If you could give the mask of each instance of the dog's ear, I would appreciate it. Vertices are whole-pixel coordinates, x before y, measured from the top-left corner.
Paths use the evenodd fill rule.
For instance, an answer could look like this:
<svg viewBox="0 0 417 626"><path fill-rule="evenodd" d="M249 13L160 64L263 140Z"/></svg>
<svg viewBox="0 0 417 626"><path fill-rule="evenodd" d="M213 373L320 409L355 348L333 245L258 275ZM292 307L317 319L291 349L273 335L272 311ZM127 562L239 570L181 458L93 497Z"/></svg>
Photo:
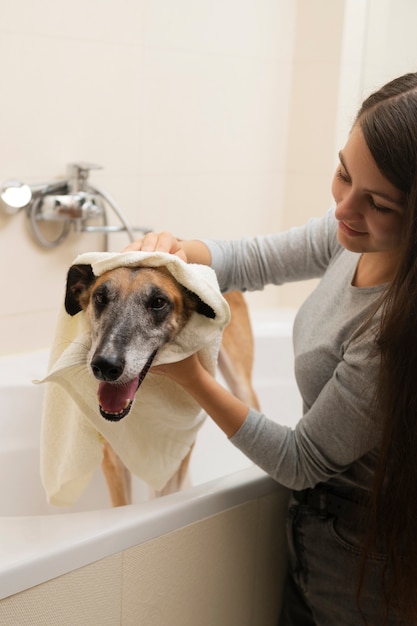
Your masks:
<svg viewBox="0 0 417 626"><path fill-rule="evenodd" d="M196 294L190 290L186 288L184 288L188 296L193 303L196 312L208 318L213 319L216 317L215 311L207 304Z"/></svg>
<svg viewBox="0 0 417 626"><path fill-rule="evenodd" d="M83 301L83 297L88 291L91 286L95 281L96 277L93 273L91 265L83 264L71 266L67 275L67 279L65 301L65 308L68 313L73 316L85 308Z"/></svg>

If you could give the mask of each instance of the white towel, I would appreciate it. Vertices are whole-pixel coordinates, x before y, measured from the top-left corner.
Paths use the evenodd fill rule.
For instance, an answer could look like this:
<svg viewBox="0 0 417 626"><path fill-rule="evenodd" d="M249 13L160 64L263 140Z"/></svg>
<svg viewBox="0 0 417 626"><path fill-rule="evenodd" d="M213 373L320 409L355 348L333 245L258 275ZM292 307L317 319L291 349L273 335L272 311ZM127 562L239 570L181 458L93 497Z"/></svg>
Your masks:
<svg viewBox="0 0 417 626"><path fill-rule="evenodd" d="M47 382L43 409L41 441L41 477L49 502L56 505L71 506L86 488L102 458L102 436L108 441L128 469L155 489L161 489L173 475L188 452L205 417L201 409L183 389L167 377L149 373L139 389L130 413L119 422L106 421L99 413L97 391L99 382L94 377L87 362L87 356L91 343L83 310L72 318L63 307L59 314L55 336L50 355L49 374L40 382ZM154 364L178 361L198 351L202 364L214 375L223 330L230 318L230 309L220 292L214 271L206 266L185 263L175 256L163 253L128 252L124 253L86 253L76 258L73 264L90 264L96 276L119 266L165 266L177 281L196 294L215 311L214 320L194 312L176 339L158 352Z"/></svg>

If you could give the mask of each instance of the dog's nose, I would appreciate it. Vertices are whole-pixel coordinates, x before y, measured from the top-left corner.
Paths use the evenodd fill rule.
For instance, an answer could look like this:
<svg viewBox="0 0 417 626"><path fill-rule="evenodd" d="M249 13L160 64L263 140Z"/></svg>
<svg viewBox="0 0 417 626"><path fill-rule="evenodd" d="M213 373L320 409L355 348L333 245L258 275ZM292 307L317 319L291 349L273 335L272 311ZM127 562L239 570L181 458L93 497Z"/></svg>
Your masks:
<svg viewBox="0 0 417 626"><path fill-rule="evenodd" d="M95 377L99 380L109 382L116 381L122 373L125 365L124 359L107 357L99 356L95 356L91 362L91 368Z"/></svg>

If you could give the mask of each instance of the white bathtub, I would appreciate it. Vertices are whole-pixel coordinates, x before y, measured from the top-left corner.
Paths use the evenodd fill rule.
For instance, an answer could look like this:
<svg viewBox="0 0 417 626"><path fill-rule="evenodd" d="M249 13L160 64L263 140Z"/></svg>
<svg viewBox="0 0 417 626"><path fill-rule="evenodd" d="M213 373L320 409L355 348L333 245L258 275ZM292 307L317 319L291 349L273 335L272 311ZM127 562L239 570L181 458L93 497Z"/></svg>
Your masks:
<svg viewBox="0 0 417 626"><path fill-rule="evenodd" d="M47 505L39 476L39 446L40 420L43 388L30 382L46 373L47 350L0 358L1 437L0 443L0 599L4 598L101 559L273 491L277 488L276 484L230 444L218 428L208 419L201 430L192 456L191 469L192 488L157 500L149 500L147 486L134 478L134 504L116 509L110 508L105 483L99 470L85 493L73 509L61 509ZM278 310L255 313L253 319L256 348L254 381L264 413L282 423L295 424L301 414L301 402L294 382L291 334L293 311Z"/></svg>

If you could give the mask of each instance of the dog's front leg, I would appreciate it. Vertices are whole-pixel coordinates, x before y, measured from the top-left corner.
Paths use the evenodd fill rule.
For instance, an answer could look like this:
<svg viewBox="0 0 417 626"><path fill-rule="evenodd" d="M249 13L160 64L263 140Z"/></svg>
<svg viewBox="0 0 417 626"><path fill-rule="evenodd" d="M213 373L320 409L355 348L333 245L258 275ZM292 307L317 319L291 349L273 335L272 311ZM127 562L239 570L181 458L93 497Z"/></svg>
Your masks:
<svg viewBox="0 0 417 626"><path fill-rule="evenodd" d="M131 503L131 475L111 446L105 440L103 443L103 453L102 468L106 481L110 496L112 506L123 506Z"/></svg>

